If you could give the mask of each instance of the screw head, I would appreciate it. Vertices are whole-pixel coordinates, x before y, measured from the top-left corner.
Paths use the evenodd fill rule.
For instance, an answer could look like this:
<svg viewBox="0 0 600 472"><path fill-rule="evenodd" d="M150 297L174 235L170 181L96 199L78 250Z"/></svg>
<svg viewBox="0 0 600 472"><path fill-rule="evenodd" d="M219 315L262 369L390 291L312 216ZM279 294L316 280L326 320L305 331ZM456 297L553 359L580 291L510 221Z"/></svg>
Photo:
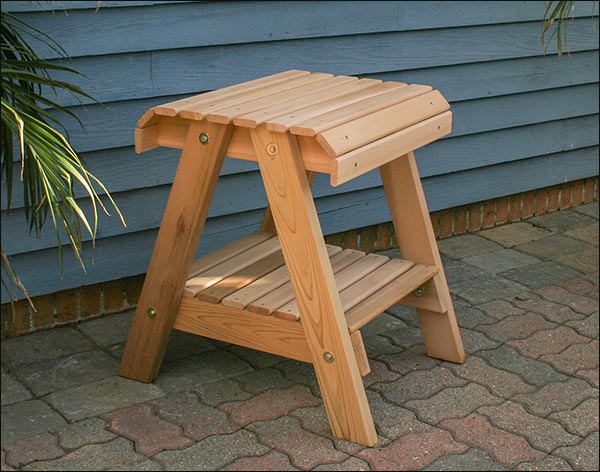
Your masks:
<svg viewBox="0 0 600 472"><path fill-rule="evenodd" d="M335 359L333 353L326 351L325 353L324 351L323 357L326 363L333 363Z"/></svg>
<svg viewBox="0 0 600 472"><path fill-rule="evenodd" d="M209 135L205 132L201 132L199 135L199 139L200 143L204 145L208 144L208 143L210 139Z"/></svg>
<svg viewBox="0 0 600 472"><path fill-rule="evenodd" d="M156 310L154 308L150 307L149 309L148 307L147 314L148 318L152 319L156 318L157 314Z"/></svg>
<svg viewBox="0 0 600 472"><path fill-rule="evenodd" d="M415 296L420 297L424 296L425 292L425 288L422 286L414 290L414 292Z"/></svg>
<svg viewBox="0 0 600 472"><path fill-rule="evenodd" d="M268 154L274 156L278 154L278 148L277 144L273 143L269 143L266 148Z"/></svg>

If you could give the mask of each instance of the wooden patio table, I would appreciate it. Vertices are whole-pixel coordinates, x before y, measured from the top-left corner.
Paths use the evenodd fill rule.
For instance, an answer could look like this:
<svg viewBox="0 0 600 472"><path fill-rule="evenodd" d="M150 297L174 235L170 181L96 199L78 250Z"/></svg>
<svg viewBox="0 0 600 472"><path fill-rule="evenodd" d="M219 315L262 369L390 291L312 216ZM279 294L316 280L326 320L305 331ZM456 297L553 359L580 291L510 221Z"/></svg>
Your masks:
<svg viewBox="0 0 600 472"><path fill-rule="evenodd" d="M412 151L451 132L451 108L440 92L428 86L291 70L150 108L140 119L136 131L136 151L140 153L160 146L183 149L120 367L120 375L148 383L156 378L172 328L310 363L314 365L333 435L369 446L378 441L361 377L371 370L359 329L395 303L415 306L428 356L461 363L465 356L415 160ZM309 185L315 172L329 173L332 187L343 184L373 169L379 170L403 260L325 244ZM260 230L193 261L224 157L257 161L269 203Z"/></svg>

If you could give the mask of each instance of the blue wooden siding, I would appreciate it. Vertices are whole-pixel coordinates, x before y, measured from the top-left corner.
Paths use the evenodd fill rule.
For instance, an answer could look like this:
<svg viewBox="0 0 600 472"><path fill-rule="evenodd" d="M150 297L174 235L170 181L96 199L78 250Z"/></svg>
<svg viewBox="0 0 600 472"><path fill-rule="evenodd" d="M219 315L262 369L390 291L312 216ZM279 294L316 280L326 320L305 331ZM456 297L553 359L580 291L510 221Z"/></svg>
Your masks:
<svg viewBox="0 0 600 472"><path fill-rule="evenodd" d="M103 104L80 103L65 95L59 98L82 118L87 130L69 126L71 141L83 154L91 170L105 183L124 212L128 226L124 229L116 218L102 216L95 250L87 239L84 250L88 273L83 273L67 248L63 278L59 274L53 230L48 226L40 238L26 237L21 195L17 193L9 216L2 198L1 227L3 244L33 296L141 273L146 269L177 163L178 152L161 148L139 156L133 152L133 130L137 119L149 107L178 98L292 68L429 84L440 89L451 103L454 114L453 134L416 153L431 211L598 175L598 18L592 2L575 2L574 18L568 26L569 54L559 59L553 44L544 55L539 38L544 2L172 2L150 1L104 2L96 13L96 1L60 2L3 2L3 9L12 11L58 40L72 57L67 63L87 75L77 82ZM226 159L199 253L210 251L258 227L266 201L255 163ZM313 186L324 232L331 233L390 220L377 172L373 172L333 190L326 175L319 175ZM43 50L47 58L56 59L53 51Z"/></svg>

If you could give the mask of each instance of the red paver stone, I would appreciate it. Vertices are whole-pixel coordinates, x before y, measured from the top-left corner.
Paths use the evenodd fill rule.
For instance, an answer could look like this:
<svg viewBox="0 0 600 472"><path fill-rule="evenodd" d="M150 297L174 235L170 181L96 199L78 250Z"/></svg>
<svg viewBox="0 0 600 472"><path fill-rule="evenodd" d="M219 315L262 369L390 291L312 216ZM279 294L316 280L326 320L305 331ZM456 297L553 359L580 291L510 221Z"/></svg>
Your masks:
<svg viewBox="0 0 600 472"><path fill-rule="evenodd" d="M496 300L476 306L481 310L488 316L499 320L505 318L509 316L514 316L523 314L525 312L521 309L517 308L507 301L503 300Z"/></svg>
<svg viewBox="0 0 600 472"><path fill-rule="evenodd" d="M221 470L230 471L278 471L299 470L291 465L289 458L285 455L276 451L272 451L260 457L245 457L237 459L232 463L222 468Z"/></svg>
<svg viewBox="0 0 600 472"><path fill-rule="evenodd" d="M575 375L579 377L587 380L591 383L598 389L600 386L600 380L599 369L597 368L595 369L583 370L577 371Z"/></svg>
<svg viewBox="0 0 600 472"><path fill-rule="evenodd" d="M401 377L399 374L392 372L388 369L385 363L379 361L373 360L369 360L371 372L363 378L363 383L366 388L376 383L393 381Z"/></svg>
<svg viewBox="0 0 600 472"><path fill-rule="evenodd" d="M275 420L258 422L248 425L246 428L256 433L261 443L287 455L290 459L293 465L305 470L311 469L321 464L328 463L337 463L347 459L348 455L335 449L331 440L314 434L303 429L298 420L289 416L285 416Z"/></svg>
<svg viewBox="0 0 600 472"><path fill-rule="evenodd" d="M597 282L595 283L582 277L577 278L568 280L561 283L560 287L570 292L581 296L588 297L592 297L597 299L599 294L599 286Z"/></svg>
<svg viewBox="0 0 600 472"><path fill-rule="evenodd" d="M129 439L135 442L135 446L137 451L147 456L152 456L164 450L181 449L193 443L193 441L184 436L181 428L162 419L154 415L151 409L148 405L138 405L119 410L104 415L102 416L110 422L110 429L116 433Z"/></svg>
<svg viewBox="0 0 600 472"><path fill-rule="evenodd" d="M462 365L448 363L448 367L457 375L467 380L481 384L490 389L493 393L501 396L507 398L519 393L526 393L534 391L536 388L526 383L518 376L512 373L489 366L484 360L471 355Z"/></svg>
<svg viewBox="0 0 600 472"><path fill-rule="evenodd" d="M297 408L311 406L315 406L321 404L321 400L313 396L306 387L300 386L295 386L288 389L270 390L246 401L227 403L217 407L222 411L226 412L229 416L230 420L236 424L243 426L256 421L262 421L275 419Z"/></svg>
<svg viewBox="0 0 600 472"><path fill-rule="evenodd" d="M598 398L591 398L582 402L570 411L563 411L551 414L548 418L560 422L568 431L583 437L584 437L598 429L599 417L599 405Z"/></svg>
<svg viewBox="0 0 600 472"><path fill-rule="evenodd" d="M465 452L468 446L454 440L450 434L446 431L436 428L424 433L407 435L400 438L380 449L366 449L361 451L356 455L368 462L374 470L417 470L424 467L439 457L448 454L455 454Z"/></svg>
<svg viewBox="0 0 600 472"><path fill-rule="evenodd" d="M576 344L589 343L589 338L579 335L576 331L568 327L561 326L555 329L543 330L535 333L525 339L509 341L507 344L515 348L519 353L532 359L536 359L543 355L554 354L560 353L570 346Z"/></svg>
<svg viewBox="0 0 600 472"><path fill-rule="evenodd" d="M558 303L542 299L539 295L529 292L524 293L513 296L510 300L514 305L531 312L534 312L540 314L549 321L561 324L570 321L584 318L584 315L581 314L574 311L569 307Z"/></svg>
<svg viewBox="0 0 600 472"><path fill-rule="evenodd" d="M598 311L598 299L581 296L570 292L559 286L549 286L536 291L537 293L545 299L548 300L566 305L573 309L574 311L588 315L594 312Z"/></svg>
<svg viewBox="0 0 600 472"><path fill-rule="evenodd" d="M6 463L14 467L20 467L34 461L41 461L55 459L64 455L65 451L58 446L58 438L50 433L43 433L32 437L21 439L13 442L7 445L2 446L6 453Z"/></svg>
<svg viewBox="0 0 600 472"><path fill-rule="evenodd" d="M542 356L539 360L550 363L556 369L561 372L572 374L583 369L593 369L598 367L599 363L599 342L596 340L585 344L579 344L571 346L561 353Z"/></svg>
<svg viewBox="0 0 600 472"><path fill-rule="evenodd" d="M484 333L491 338L500 341L505 341L517 339L524 339L541 330L551 329L556 327L556 325L548 321L538 314L534 313L528 313L524 315L508 317L492 325L486 325L477 327L478 330Z"/></svg>
<svg viewBox="0 0 600 472"><path fill-rule="evenodd" d="M506 465L511 466L524 461L533 461L543 457L544 453L536 450L531 447L524 438L507 432L492 425L484 416L473 414L465 418L451 420L447 420L439 424L439 427L450 430L458 441L482 448L492 455L497 461Z"/></svg>

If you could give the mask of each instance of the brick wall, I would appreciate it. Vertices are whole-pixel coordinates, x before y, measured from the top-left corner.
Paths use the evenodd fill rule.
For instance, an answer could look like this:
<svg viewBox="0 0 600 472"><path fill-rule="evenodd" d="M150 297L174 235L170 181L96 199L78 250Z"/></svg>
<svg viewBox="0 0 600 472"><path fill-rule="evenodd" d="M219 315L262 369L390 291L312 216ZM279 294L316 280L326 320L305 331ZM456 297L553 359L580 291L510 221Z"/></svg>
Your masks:
<svg viewBox="0 0 600 472"><path fill-rule="evenodd" d="M32 298L36 311L24 299L12 304L3 304L1 308L2 323L1 330L2 339L13 337L106 314L127 310L135 307L143 284L145 274ZM598 200L598 176L564 184L430 213L436 238L441 239L526 219ZM389 222L326 236L326 243L369 252L388 249L396 246L392 224Z"/></svg>

